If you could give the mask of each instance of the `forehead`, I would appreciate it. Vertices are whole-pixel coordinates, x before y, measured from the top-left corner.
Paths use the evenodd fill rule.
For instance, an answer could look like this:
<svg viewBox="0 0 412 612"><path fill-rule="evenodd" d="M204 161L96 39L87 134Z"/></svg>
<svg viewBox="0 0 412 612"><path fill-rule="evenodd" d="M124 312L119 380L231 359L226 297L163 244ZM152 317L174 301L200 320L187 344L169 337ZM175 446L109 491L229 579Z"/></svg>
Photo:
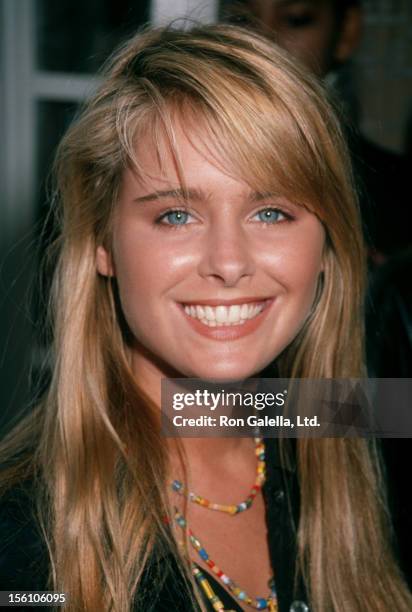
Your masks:
<svg viewBox="0 0 412 612"><path fill-rule="evenodd" d="M175 188L182 188L200 185L220 183L223 188L228 183L233 187L235 183L244 190L249 188L247 182L243 179L241 170L237 167L235 162L224 152L225 144L223 135L220 142L221 148L214 142L204 127L198 126L189 130L178 120L171 128L171 133L167 134L165 129L154 137L153 133L146 131L136 140L135 155L131 168L134 178L143 187L162 189L166 187ZM124 176L130 176L129 172Z"/></svg>
<svg viewBox="0 0 412 612"><path fill-rule="evenodd" d="M165 176L184 189L186 181L197 172L216 171L241 181L252 191L258 193L277 193L297 203L301 203L312 209L316 209L319 196L317 167L319 154L313 151L308 142L302 142L301 117L299 121L290 117L287 113L272 106L267 109L264 104L258 107L263 111L256 115L239 108L236 115L230 114L230 120L222 121L221 116L196 103L186 106L166 106L162 114L153 111L151 116L145 115L145 122L138 122L129 141L131 145L125 152L134 175L141 182Z"/></svg>

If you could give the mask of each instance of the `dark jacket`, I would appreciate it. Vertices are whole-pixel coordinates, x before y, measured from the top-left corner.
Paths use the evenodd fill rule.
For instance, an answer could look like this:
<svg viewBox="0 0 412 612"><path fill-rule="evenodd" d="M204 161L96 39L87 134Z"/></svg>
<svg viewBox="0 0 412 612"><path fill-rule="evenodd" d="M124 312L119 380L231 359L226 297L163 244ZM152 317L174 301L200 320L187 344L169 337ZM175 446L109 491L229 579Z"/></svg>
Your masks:
<svg viewBox="0 0 412 612"><path fill-rule="evenodd" d="M306 594L300 582L294 590L294 570L296 555L295 527L298 517L298 489L294 470L283 470L280 464L277 440L266 440L267 476L263 491L266 505L266 519L268 530L268 542L278 598L279 612L305 611ZM31 499L24 490L14 488L2 499L0 505L0 590L11 591L46 590L48 568L47 553L31 508ZM171 568L166 575L162 588L157 593L150 589L150 575L145 575L144 584L147 597L135 608L141 612L179 612L192 611L193 607L185 593L179 572L171 557L167 566Z"/></svg>

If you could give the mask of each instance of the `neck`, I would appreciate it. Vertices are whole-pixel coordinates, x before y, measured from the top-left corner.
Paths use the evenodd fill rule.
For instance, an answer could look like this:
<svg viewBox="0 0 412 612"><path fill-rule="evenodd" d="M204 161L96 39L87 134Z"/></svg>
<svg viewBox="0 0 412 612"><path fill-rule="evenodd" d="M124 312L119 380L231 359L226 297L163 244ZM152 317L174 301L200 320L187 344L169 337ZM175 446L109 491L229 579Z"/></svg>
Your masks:
<svg viewBox="0 0 412 612"><path fill-rule="evenodd" d="M234 454L241 453L246 449L249 451L252 446L252 442L250 438L223 437L187 438L180 438L183 447L188 456L193 459L197 459L202 462L209 464L219 464L234 460L233 459Z"/></svg>
<svg viewBox="0 0 412 612"><path fill-rule="evenodd" d="M253 470L255 465L254 442L252 438L228 437L181 437L180 442L185 454L190 471L195 479L201 474L204 480L208 474L215 479L218 474L226 473L227 474L242 473L242 470ZM182 375L175 371L166 371L163 366L139 351L133 354L133 368L140 387L144 389L147 394L160 410L161 402L161 379L165 377L174 378L182 378ZM177 472L181 473L176 440L171 439L170 447L171 473L172 477L178 477Z"/></svg>
<svg viewBox="0 0 412 612"><path fill-rule="evenodd" d="M217 498L229 502L246 492L249 485L254 480L256 472L256 458L254 450L255 446L254 440L250 438L179 438L185 454L185 463L187 470L187 483L189 490L194 490L211 499ZM185 480L178 454L175 445L172 443L170 457L170 481L177 479L181 481ZM240 493L236 493L239 489Z"/></svg>

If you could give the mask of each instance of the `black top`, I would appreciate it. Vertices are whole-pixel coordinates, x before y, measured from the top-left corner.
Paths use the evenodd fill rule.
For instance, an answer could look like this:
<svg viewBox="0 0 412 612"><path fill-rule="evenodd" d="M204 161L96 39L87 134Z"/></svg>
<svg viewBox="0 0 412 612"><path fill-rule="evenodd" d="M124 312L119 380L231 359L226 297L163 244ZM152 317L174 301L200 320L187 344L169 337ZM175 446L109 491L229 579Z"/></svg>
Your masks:
<svg viewBox="0 0 412 612"><path fill-rule="evenodd" d="M266 521L268 529L268 543L271 562L274 572L279 612L289 612L295 609L306 609L298 606L298 602L306 602L305 590L301 582L294 591L293 584L296 554L296 526L298 515L298 488L294 470L282 469L277 450L277 441L273 439L265 440L267 476L263 491L266 508ZM46 549L31 507L30 496L21 488L14 488L5 495L0 504L0 590L10 591L15 590L23 591L46 590L48 571L48 558ZM146 594L135 606L136 611L148 612L193 611L194 609L185 591L179 571L171 555L164 568L166 568L162 587L155 592L151 589L149 572L144 576L142 592ZM213 577L208 575L212 587L228 609L237 611L241 609Z"/></svg>

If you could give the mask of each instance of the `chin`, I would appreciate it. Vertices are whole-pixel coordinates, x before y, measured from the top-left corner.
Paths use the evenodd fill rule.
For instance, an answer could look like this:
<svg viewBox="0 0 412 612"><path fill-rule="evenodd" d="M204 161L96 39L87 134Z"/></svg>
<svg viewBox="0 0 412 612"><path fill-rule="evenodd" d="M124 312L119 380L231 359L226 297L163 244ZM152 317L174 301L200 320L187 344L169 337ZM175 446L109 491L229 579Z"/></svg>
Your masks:
<svg viewBox="0 0 412 612"><path fill-rule="evenodd" d="M184 376L191 378L198 378L205 381L223 383L228 383L240 381L250 378L252 378L262 370L264 366L249 367L245 367L245 364L239 365L232 364L232 365L226 363L222 364L215 364L217 363L196 367L194 363Z"/></svg>

